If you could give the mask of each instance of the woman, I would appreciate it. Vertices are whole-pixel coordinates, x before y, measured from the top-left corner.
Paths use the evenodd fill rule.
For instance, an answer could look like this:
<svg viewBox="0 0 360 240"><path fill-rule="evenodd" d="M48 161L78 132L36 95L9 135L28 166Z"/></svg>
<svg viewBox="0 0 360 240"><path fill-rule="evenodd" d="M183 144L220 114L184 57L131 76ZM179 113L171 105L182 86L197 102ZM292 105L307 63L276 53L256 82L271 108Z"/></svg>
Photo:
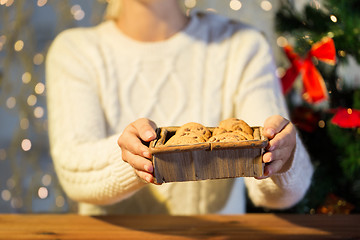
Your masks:
<svg viewBox="0 0 360 240"><path fill-rule="evenodd" d="M259 32L250 27L214 14L195 13L188 17L183 13L176 0L122 0L120 10L110 19L93 28L68 30L58 36L51 47L47 59L47 77L50 143L55 167L62 186L69 197L79 202L79 213L84 214L96 214L135 213L199 214L220 212L231 196L237 196L231 213L245 212L245 197L242 191L243 179L214 180L153 185L153 167L150 161L151 155L142 141L148 142L156 137L154 129L158 126L180 125L191 121L201 123L206 126L216 126L221 120L232 117L241 118L251 125L263 125L270 142L263 159L266 165L263 179L244 178L249 196L255 205L273 208L286 208L294 205L303 197L310 183L313 170L309 158L288 117L284 100L281 93L269 45Z"/></svg>

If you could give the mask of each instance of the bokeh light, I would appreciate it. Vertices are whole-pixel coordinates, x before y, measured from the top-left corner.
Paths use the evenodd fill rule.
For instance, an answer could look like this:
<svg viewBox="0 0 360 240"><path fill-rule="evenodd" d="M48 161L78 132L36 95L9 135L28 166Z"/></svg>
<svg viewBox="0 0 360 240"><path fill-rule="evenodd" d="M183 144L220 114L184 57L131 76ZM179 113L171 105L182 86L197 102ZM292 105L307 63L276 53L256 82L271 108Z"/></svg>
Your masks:
<svg viewBox="0 0 360 240"><path fill-rule="evenodd" d="M38 83L37 83L34 90L36 94L40 95L40 94L44 93L45 89L45 84L44 84L40 82Z"/></svg>
<svg viewBox="0 0 360 240"><path fill-rule="evenodd" d="M34 95L30 95L27 99L27 104L30 106L34 106L35 105L37 101L37 97Z"/></svg>
<svg viewBox="0 0 360 240"><path fill-rule="evenodd" d="M9 97L6 101L6 106L10 109L14 108L16 104L16 100L15 97Z"/></svg>
<svg viewBox="0 0 360 240"><path fill-rule="evenodd" d="M231 0L229 6L230 4L230 8L235 11L237 11L241 9L242 5L242 3L238 0Z"/></svg>
<svg viewBox="0 0 360 240"><path fill-rule="evenodd" d="M29 127L29 120L26 118L22 118L20 121L20 128L24 130L28 129Z"/></svg>
<svg viewBox="0 0 360 240"><path fill-rule="evenodd" d="M270 11L272 9L272 5L270 1L265 0L260 3L261 8L265 11Z"/></svg>
<svg viewBox="0 0 360 240"><path fill-rule="evenodd" d="M46 174L42 177L41 181L44 186L49 186L51 183L52 179L51 175L47 174Z"/></svg>
<svg viewBox="0 0 360 240"><path fill-rule="evenodd" d="M44 111L43 107L38 106L38 108L37 106L34 110L34 116L37 118L42 118L44 115Z"/></svg>
<svg viewBox="0 0 360 240"><path fill-rule="evenodd" d="M1 192L1 197L3 200L4 201L9 201L11 198L11 192L8 190L6 189Z"/></svg>
<svg viewBox="0 0 360 240"><path fill-rule="evenodd" d="M24 46L24 42L21 40L19 40L15 42L14 47L15 51L16 51L18 52L22 50Z"/></svg>
<svg viewBox="0 0 360 240"><path fill-rule="evenodd" d="M48 197L48 189L45 187L40 187L38 190L38 196L40 199L44 199Z"/></svg>
<svg viewBox="0 0 360 240"><path fill-rule="evenodd" d="M56 206L60 208L64 206L65 202L65 200L63 196L57 196L56 199Z"/></svg>
<svg viewBox="0 0 360 240"><path fill-rule="evenodd" d="M23 139L21 143L21 146L24 151L29 151L31 149L32 145L31 141L28 139Z"/></svg>
<svg viewBox="0 0 360 240"><path fill-rule="evenodd" d="M30 82L31 81L31 77L32 77L30 73L29 72L25 72L22 76L22 82L26 84Z"/></svg>
<svg viewBox="0 0 360 240"><path fill-rule="evenodd" d="M42 7L42 6L46 5L47 1L48 0L38 0L37 2L37 6Z"/></svg>
<svg viewBox="0 0 360 240"><path fill-rule="evenodd" d="M194 8L196 6L197 2L196 0L185 0L184 3L185 7L188 8Z"/></svg>

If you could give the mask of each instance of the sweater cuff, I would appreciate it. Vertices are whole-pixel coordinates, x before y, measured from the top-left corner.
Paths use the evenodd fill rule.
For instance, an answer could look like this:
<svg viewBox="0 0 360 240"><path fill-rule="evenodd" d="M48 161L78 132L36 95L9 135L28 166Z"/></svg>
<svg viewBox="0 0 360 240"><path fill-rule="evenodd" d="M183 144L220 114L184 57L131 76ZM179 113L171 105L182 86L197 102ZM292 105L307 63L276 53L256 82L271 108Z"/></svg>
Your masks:
<svg viewBox="0 0 360 240"><path fill-rule="evenodd" d="M106 197L105 198L111 201L106 201L105 205L114 203L125 199L131 196L143 187L146 183L138 177L131 165L127 163L122 160L121 151L119 147L115 143L114 146L111 162L110 179L106 180L105 184L105 188L103 193ZM112 136L113 141L109 141L116 143L118 136ZM97 196L100 198L99 200L104 198L104 196Z"/></svg>
<svg viewBox="0 0 360 240"><path fill-rule="evenodd" d="M271 177L275 184L283 188L291 188L295 184L302 184L306 186L309 186L311 182L311 177L314 171L308 154L298 134L296 134L296 145L293 157L290 161L293 161L287 171L280 173L276 174Z"/></svg>

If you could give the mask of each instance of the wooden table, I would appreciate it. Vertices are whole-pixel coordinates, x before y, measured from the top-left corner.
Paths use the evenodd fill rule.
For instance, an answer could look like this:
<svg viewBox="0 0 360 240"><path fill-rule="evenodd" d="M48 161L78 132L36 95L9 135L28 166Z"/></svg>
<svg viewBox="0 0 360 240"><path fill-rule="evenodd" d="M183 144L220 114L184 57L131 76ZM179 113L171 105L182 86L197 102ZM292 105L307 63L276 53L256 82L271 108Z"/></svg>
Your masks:
<svg viewBox="0 0 360 240"><path fill-rule="evenodd" d="M163 216L159 215L147 216L112 216L96 217L80 216L72 214L58 215L25 215L0 214L0 239L8 240L13 239L100 239L104 240L111 239L213 239L296 239L360 239L360 215L301 215L249 214L232 216L222 215L182 216Z"/></svg>

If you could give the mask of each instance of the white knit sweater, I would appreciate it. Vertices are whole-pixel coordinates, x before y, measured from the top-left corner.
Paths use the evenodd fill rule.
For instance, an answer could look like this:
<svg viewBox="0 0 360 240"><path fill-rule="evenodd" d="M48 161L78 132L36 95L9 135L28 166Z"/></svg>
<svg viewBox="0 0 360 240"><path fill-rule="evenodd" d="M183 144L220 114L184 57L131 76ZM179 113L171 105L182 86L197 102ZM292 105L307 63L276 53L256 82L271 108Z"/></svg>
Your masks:
<svg viewBox="0 0 360 240"><path fill-rule="evenodd" d="M165 41L157 42L139 42L129 38L118 29L113 21L106 21L95 27L68 30L60 34L52 44L47 57L47 89L51 151L56 170L62 186L69 197L79 202L80 214L153 213L184 214L202 214L220 211L228 200L234 181L234 179L176 183L167 183L160 186L143 183L134 172L131 166L121 160L121 149L117 146L117 140L123 129L131 122L141 117L147 117L156 122L158 126L169 126L180 125L192 121L201 123L207 126L216 126L220 120L232 117L242 118L251 125L263 125L264 120L271 115L278 114L288 118L284 100L281 93L269 45L262 34L250 27L214 14L194 13L186 29ZM303 197L310 183L313 170L308 156L299 138L297 138L297 147L291 168L286 172L264 180L245 178L248 193L255 205L273 208L285 208L293 205ZM236 206L242 206L236 211L244 211L244 192L238 192L238 199L232 199L235 208L229 208L235 213ZM242 178L239 183L234 191L241 189Z"/></svg>

